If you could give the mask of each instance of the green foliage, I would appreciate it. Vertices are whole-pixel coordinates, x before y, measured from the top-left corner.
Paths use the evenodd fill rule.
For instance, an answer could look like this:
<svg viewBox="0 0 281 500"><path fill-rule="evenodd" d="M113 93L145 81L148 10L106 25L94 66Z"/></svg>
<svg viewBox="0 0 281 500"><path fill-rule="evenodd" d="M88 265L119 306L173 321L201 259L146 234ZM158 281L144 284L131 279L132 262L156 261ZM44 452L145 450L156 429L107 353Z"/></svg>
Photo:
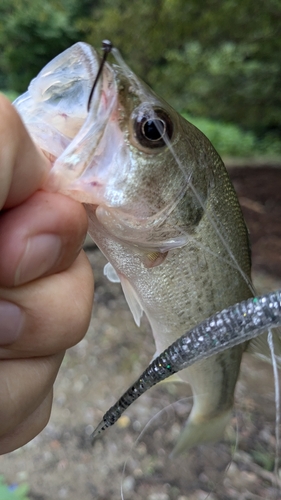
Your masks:
<svg viewBox="0 0 281 500"><path fill-rule="evenodd" d="M47 62L64 49L79 40L84 40L99 48L103 39L108 38L120 49L126 61L138 75L177 109L193 116L210 118L219 122L236 124L244 130L243 146L238 136L235 142L248 151L253 139L249 131L253 131L261 139L256 143L261 151L271 150L279 152L279 137L281 129L281 67L280 63L281 41L280 31L281 1L275 0L154 0L64 0L0 0L0 88L11 88L21 93L32 79ZM238 132L227 130L224 143L232 141L231 135Z"/></svg>
<svg viewBox="0 0 281 500"><path fill-rule="evenodd" d="M281 140L269 134L267 135L261 141L252 131L245 131L235 124L226 123L204 118L198 118L182 113L185 118L203 132L214 146L221 156L245 157L256 156L260 155L274 157L281 156Z"/></svg>
<svg viewBox="0 0 281 500"><path fill-rule="evenodd" d="M3 500L29 500L27 496L28 490L28 485L24 484L22 484L18 486L7 486L5 483L3 476L0 476L0 499Z"/></svg>
<svg viewBox="0 0 281 500"><path fill-rule="evenodd" d="M36 0L1 0L0 7L0 48L1 52L0 69L0 85L21 92L25 90L31 80L47 62L74 43L80 38L80 33L75 23L76 16L79 15L80 9L85 5L85 10L89 10L89 0L47 0L43 2Z"/></svg>
<svg viewBox="0 0 281 500"><path fill-rule="evenodd" d="M219 153L226 156L252 156L255 149L256 143L256 138L252 132L244 132L236 125L218 122L209 119L201 118L194 118L188 115L184 114L183 115L186 119L192 123L204 133L212 143Z"/></svg>
<svg viewBox="0 0 281 500"><path fill-rule="evenodd" d="M264 469L268 471L273 471L274 469L274 465L275 461L274 459L274 455L271 450L266 450L261 444L257 444L257 449L253 450L251 454L253 458L254 461Z"/></svg>
<svg viewBox="0 0 281 500"><path fill-rule="evenodd" d="M259 133L280 127L281 117L281 70L280 59L281 43L280 30L281 2L277 0L235 0L165 0L149 1L106 0L95 12L95 21L87 20L86 40L98 47L102 38L108 37L121 49L127 63L159 93L175 107L195 116L207 116L218 120L235 123Z"/></svg>
<svg viewBox="0 0 281 500"><path fill-rule="evenodd" d="M258 152L262 155L281 157L281 142L280 135L276 133L269 133L261 137L263 138L259 140L258 145Z"/></svg>
<svg viewBox="0 0 281 500"><path fill-rule="evenodd" d="M0 93L4 94L8 99L12 102L17 98L19 94L16 92L12 90L0 90ZM0 499L1 500L1 497Z"/></svg>

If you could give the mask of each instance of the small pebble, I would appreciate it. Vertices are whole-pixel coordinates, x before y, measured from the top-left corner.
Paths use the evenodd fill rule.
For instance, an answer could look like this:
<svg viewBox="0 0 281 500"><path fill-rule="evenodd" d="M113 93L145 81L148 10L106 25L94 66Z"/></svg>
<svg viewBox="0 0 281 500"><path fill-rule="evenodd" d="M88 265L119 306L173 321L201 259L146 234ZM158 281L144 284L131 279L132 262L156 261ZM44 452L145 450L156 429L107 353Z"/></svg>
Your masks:
<svg viewBox="0 0 281 500"><path fill-rule="evenodd" d="M140 468L136 468L133 473L136 478L141 478L143 476L143 472Z"/></svg>
<svg viewBox="0 0 281 500"><path fill-rule="evenodd" d="M208 492L202 490L198 490L197 492L196 490L196 497L195 495L194 500L217 500L217 496L216 498L212 493L208 493Z"/></svg>
<svg viewBox="0 0 281 500"><path fill-rule="evenodd" d="M141 457L145 456L147 453L147 448L145 443L142 442L138 444L137 450L138 456Z"/></svg>
<svg viewBox="0 0 281 500"><path fill-rule="evenodd" d="M124 429L122 428L127 428L130 424L130 418L126 415L122 415L117 422L117 424L116 424L119 428Z"/></svg>
<svg viewBox="0 0 281 500"><path fill-rule="evenodd" d="M226 472L227 477L231 478L236 477L239 473L240 472L237 465L233 462L231 462Z"/></svg>
<svg viewBox="0 0 281 500"><path fill-rule="evenodd" d="M49 462L53 460L53 454L48 450L47 450L43 452L42 455L44 462Z"/></svg>
<svg viewBox="0 0 281 500"><path fill-rule="evenodd" d="M67 488L60 488L59 492L58 493L59 498L68 498L68 496L69 492Z"/></svg>
<svg viewBox="0 0 281 500"><path fill-rule="evenodd" d="M123 481L122 485L123 489L124 492L128 492L133 490L135 486L135 480L133 476L127 476Z"/></svg>
<svg viewBox="0 0 281 500"><path fill-rule="evenodd" d="M141 423L137 420L136 419L133 423L133 427L134 431L139 432L142 428L142 427Z"/></svg>
<svg viewBox="0 0 281 500"><path fill-rule="evenodd" d="M152 494L148 496L148 500L169 500L169 495L168 495L165 493L152 493Z"/></svg>
<svg viewBox="0 0 281 500"><path fill-rule="evenodd" d="M85 433L88 437L89 436L93 433L94 429L93 425L87 425L85 429Z"/></svg>
<svg viewBox="0 0 281 500"><path fill-rule="evenodd" d="M20 471L16 473L16 482L22 482L27 480L28 478L28 472L26 471Z"/></svg>

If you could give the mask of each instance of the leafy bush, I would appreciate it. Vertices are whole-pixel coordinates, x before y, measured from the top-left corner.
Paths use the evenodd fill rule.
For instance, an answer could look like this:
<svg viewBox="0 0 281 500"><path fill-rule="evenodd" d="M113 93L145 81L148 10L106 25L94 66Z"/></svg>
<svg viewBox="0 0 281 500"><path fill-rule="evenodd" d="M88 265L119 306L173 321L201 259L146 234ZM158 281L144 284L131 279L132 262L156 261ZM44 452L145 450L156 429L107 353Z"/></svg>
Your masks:
<svg viewBox="0 0 281 500"><path fill-rule="evenodd" d="M15 91L11 90L0 90L0 93L4 94L8 99L12 102L17 98L19 94Z"/></svg>
<svg viewBox="0 0 281 500"><path fill-rule="evenodd" d="M217 150L222 156L234 156L238 157L257 156L281 156L281 143L280 139L272 134L267 134L261 140L251 131L245 131L236 125L212 120L207 118L197 118L183 113L182 115L205 134Z"/></svg>
<svg viewBox="0 0 281 500"><path fill-rule="evenodd" d="M7 486L4 481L4 477L0 475L0 499L3 500L30 500L27 496L28 490L29 489L27 484L15 485Z"/></svg>

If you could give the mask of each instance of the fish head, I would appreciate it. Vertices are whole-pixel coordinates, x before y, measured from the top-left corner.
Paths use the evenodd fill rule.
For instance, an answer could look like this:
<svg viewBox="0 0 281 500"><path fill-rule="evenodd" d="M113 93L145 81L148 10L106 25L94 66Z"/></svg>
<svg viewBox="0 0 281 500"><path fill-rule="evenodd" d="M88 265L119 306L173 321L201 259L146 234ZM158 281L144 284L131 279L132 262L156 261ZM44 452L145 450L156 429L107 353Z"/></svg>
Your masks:
<svg viewBox="0 0 281 500"><path fill-rule="evenodd" d="M65 51L48 64L31 83L27 93L20 97L15 103L34 139L54 163L45 189L61 192L91 206L101 223L118 238L162 252L184 245L188 238L187 233L195 228L203 213L203 208L211 181L210 150L215 153L205 136L184 119L163 100L159 97L122 62L118 64L105 64L101 76L98 81L88 111L87 107L89 95L100 64L100 58L96 51L87 44L79 42ZM121 60L117 53L117 63Z"/></svg>
<svg viewBox="0 0 281 500"><path fill-rule="evenodd" d="M99 62L98 55L90 45L77 43L50 61L30 83L27 91L16 99L13 103L23 120L35 142L53 161L61 155L76 135L87 117L87 98L89 94L94 76L98 72Z"/></svg>

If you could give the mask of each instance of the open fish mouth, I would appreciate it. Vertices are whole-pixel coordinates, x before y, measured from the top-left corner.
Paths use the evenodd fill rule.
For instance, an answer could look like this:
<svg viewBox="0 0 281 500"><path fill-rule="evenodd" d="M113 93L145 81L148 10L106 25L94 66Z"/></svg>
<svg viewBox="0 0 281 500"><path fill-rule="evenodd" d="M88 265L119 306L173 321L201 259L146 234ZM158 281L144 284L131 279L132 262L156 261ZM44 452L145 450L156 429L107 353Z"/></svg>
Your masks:
<svg viewBox="0 0 281 500"><path fill-rule="evenodd" d="M50 61L30 84L27 92L17 99L14 104L24 119L26 125L35 141L53 164L44 188L49 191L60 192L86 204L97 207L97 217L108 230L114 228L115 237L164 253L170 249L185 245L188 237L172 223L169 228L161 229L190 186L181 171L176 173L177 183L172 175L161 179L166 183L165 196L157 200L153 188L145 187L157 158L159 178L163 175L163 166L167 161L167 143L174 142L177 119L169 116L169 107L139 80L123 61L117 50L117 65L103 64L103 70L99 72L101 60L97 52L89 45L79 42ZM139 163L145 165L148 175L143 175L144 183L139 178ZM147 203L147 192L150 188L151 201ZM98 73L94 94L90 94ZM146 133L153 135L148 141ZM91 96L90 105L88 110L89 95Z"/></svg>
<svg viewBox="0 0 281 500"><path fill-rule="evenodd" d="M118 125L118 96L115 75L110 65L105 64L94 91L89 111L87 107L88 98L100 66L100 58L98 54L91 46L84 43L78 43L59 55L46 66L30 84L27 92L18 98L14 103L19 113L23 115L26 124L35 141L42 150L52 162L53 166L46 184L43 188L53 191L59 191L64 194L69 195L81 202L98 205L104 201L106 187L110 182L111 174L110 170L117 169L113 158L123 145L123 136Z"/></svg>

